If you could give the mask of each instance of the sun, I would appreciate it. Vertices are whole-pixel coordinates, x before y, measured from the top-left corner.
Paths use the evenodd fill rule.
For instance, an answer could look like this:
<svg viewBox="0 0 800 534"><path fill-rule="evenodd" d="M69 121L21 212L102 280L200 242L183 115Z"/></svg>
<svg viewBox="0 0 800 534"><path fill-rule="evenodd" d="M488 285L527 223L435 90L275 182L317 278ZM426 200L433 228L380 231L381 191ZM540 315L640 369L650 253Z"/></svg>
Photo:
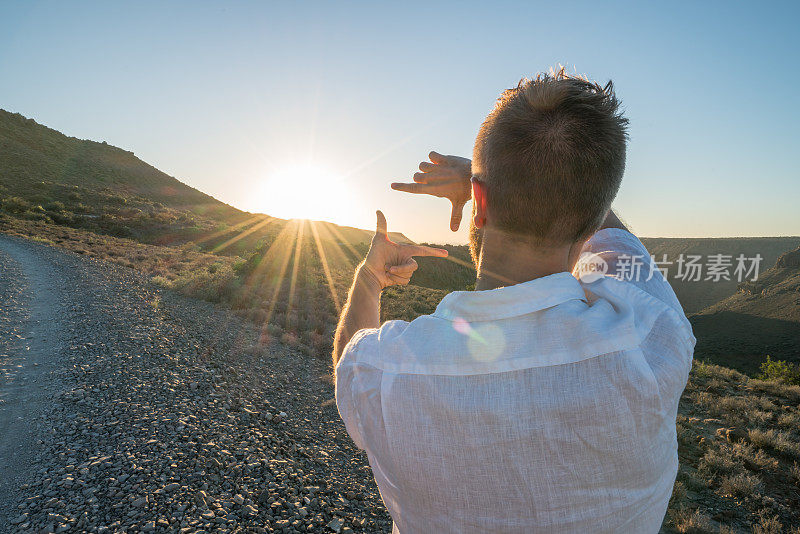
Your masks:
<svg viewBox="0 0 800 534"><path fill-rule="evenodd" d="M263 182L261 198L252 200L263 206L263 211L271 216L288 219L307 219L339 222L345 217L352 203L352 195L348 193L346 184L343 176L318 165L312 164L297 164L281 168L271 173Z"/></svg>

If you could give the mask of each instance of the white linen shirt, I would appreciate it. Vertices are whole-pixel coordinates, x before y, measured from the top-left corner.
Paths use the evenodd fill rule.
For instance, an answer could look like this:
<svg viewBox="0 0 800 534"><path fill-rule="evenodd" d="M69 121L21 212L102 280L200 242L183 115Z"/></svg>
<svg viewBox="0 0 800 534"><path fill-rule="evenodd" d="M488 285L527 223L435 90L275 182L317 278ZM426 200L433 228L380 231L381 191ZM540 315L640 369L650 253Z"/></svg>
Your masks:
<svg viewBox="0 0 800 534"><path fill-rule="evenodd" d="M599 230L583 249L599 256L609 265L608 274L589 284L566 272L488 291L456 291L445 296L434 313L411 321L387 321L381 328L360 330L347 345L336 369L336 401L341 416L355 444L366 451L377 485L394 522L393 532L405 534L430 533L609 532L656 533L663 522L678 466L675 424L678 403L690 370L695 339L676 296L640 241L626 230ZM631 256L642 262L640 278L627 281L611 276L630 272Z"/></svg>

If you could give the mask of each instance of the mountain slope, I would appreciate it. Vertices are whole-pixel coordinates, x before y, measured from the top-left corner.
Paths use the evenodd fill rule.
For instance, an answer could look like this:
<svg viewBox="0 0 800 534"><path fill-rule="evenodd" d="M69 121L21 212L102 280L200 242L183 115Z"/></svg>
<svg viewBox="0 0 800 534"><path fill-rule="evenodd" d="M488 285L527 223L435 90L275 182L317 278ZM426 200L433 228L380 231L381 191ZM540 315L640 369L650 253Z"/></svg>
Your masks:
<svg viewBox="0 0 800 534"><path fill-rule="evenodd" d="M773 266L779 255L800 245L800 237L745 237L723 238L641 238L651 255L659 262L666 255L669 280L687 314L696 313L713 304L734 294L740 281L733 275L730 280L707 281L705 269L699 281L683 280L677 277L677 262L682 254L685 259L693 255L702 257L702 262L707 264L709 256L720 254L730 256L735 264L735 260L741 253L747 258L755 257L758 253L762 257L760 268L761 274Z"/></svg>
<svg viewBox="0 0 800 534"><path fill-rule="evenodd" d="M171 177L137 158L133 153L107 144L66 136L21 115L0 110L0 181L9 194L25 196L36 190L34 184L50 182L95 191L113 192L128 197L140 197L164 204L169 207L189 209L200 215L204 215L222 220L240 215L241 211L225 204Z"/></svg>
<svg viewBox="0 0 800 534"><path fill-rule="evenodd" d="M212 250L232 239L237 239L218 251L224 254L244 254L264 240L273 240L286 226L286 220L243 212L189 186L137 158L132 152L100 142L69 137L19 114L0 110L0 209L14 217L68 226L119 237L128 237L146 243L172 245L201 240L203 248ZM319 222L324 228L319 237L323 241L338 240L350 246L369 242L373 232ZM392 239L408 241L401 233L392 233Z"/></svg>
<svg viewBox="0 0 800 534"><path fill-rule="evenodd" d="M690 318L698 341L696 353L713 361L748 371L754 371L767 355L787 361L800 361L800 247L781 255L773 268L768 270L758 281L741 284L737 293L705 309Z"/></svg>

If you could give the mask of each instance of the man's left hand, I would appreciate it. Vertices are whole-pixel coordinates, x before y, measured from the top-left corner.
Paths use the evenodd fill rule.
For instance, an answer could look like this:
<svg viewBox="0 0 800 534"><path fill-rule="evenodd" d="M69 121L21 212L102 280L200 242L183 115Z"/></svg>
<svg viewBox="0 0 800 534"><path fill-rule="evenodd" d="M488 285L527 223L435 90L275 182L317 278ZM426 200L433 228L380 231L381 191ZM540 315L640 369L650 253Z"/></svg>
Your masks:
<svg viewBox="0 0 800 534"><path fill-rule="evenodd" d="M377 211L377 230L372 240L370 248L362 267L362 272L368 276L379 290L392 285L407 285L418 265L413 256L422 256L447 257L447 250L427 246L408 244L399 244L389 239L387 232L387 223L384 215L381 211Z"/></svg>

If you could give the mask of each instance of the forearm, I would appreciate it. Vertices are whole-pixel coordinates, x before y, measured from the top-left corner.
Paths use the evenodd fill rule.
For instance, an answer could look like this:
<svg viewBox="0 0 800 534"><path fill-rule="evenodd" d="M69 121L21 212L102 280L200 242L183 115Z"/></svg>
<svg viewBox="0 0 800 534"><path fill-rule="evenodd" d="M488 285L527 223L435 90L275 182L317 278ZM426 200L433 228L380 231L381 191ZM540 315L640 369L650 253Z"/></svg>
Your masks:
<svg viewBox="0 0 800 534"><path fill-rule="evenodd" d="M357 269L346 303L341 313L334 339L333 364L335 369L345 347L355 333L363 328L377 328L379 324L379 305L381 290L380 284L374 276L361 264Z"/></svg>

